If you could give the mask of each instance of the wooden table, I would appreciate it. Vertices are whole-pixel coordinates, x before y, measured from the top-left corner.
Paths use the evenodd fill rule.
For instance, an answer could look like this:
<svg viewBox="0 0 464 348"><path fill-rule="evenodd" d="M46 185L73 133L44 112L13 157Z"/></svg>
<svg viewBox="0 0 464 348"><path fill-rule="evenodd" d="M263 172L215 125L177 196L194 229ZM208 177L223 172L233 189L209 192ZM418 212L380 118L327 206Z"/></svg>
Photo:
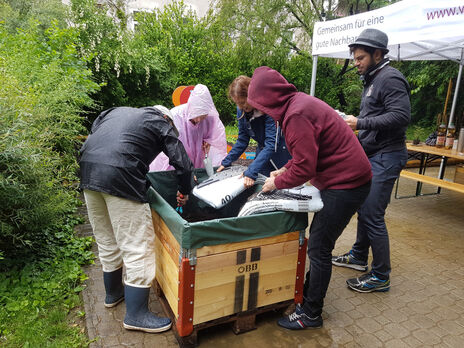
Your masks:
<svg viewBox="0 0 464 348"><path fill-rule="evenodd" d="M459 153L455 150L442 148L438 148L434 146L429 146L424 144L414 145L411 143L407 143L407 147L408 151L418 152L420 153L427 154L431 154L444 157L450 158L454 158L459 159L464 161L464 155L463 153Z"/></svg>
<svg viewBox="0 0 464 348"><path fill-rule="evenodd" d="M417 180L416 192L414 196L418 196L422 195L422 187L423 183L426 183L434 185L438 187L436 193L440 193L442 187L448 189L463 193L464 193L464 185L444 180L444 175L448 159L448 158L452 158L464 161L464 154L459 153L455 150L442 148L438 148L434 146L429 146L424 144L414 145L410 143L407 143L407 147L410 158L418 158L420 161L419 172L417 173L405 170L401 172L400 176L410 179ZM436 178L425 175L427 163L441 157L440 169ZM398 184L395 193L395 198L406 198L404 197L398 197Z"/></svg>

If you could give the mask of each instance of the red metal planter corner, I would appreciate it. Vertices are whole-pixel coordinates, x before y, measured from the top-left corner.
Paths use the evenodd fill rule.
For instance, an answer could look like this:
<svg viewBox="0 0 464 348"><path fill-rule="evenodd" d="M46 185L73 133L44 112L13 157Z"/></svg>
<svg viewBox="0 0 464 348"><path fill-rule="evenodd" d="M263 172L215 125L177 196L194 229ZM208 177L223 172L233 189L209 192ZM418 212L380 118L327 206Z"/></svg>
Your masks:
<svg viewBox="0 0 464 348"><path fill-rule="evenodd" d="M195 265L191 265L188 258L184 257L181 261L179 272L178 301L178 318L176 322L177 331L181 337L189 336L193 331L193 319L194 297L195 275Z"/></svg>
<svg viewBox="0 0 464 348"><path fill-rule="evenodd" d="M307 242L307 238L304 238L304 243L299 246L296 271L295 292L295 303L300 304L303 302L303 290L305 278L305 268L306 256Z"/></svg>

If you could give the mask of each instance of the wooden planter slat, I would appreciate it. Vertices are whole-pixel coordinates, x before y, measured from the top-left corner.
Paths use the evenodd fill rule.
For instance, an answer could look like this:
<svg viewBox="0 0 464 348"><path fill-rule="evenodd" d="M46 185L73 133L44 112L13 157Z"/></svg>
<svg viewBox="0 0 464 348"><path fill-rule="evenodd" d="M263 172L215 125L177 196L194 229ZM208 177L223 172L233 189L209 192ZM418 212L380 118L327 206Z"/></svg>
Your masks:
<svg viewBox="0 0 464 348"><path fill-rule="evenodd" d="M238 333L247 331L255 328L255 317L257 313L286 306L293 302L301 302L304 277L304 264L306 257L306 239L300 237L301 231L295 231L272 237L200 248L187 255L157 212L152 210L153 220L156 236L156 284L157 292L173 317L176 334L181 345L195 344L198 329L226 322L232 322L234 332Z"/></svg>

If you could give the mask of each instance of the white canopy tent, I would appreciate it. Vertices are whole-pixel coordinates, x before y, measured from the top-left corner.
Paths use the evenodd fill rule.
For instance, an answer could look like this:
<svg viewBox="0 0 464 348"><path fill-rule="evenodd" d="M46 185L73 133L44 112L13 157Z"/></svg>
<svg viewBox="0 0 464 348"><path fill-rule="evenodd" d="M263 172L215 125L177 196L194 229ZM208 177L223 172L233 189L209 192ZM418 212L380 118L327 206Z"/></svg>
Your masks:
<svg viewBox="0 0 464 348"><path fill-rule="evenodd" d="M389 52L387 56L393 60L451 60L459 63L459 69L452 106L450 114L449 123L453 121L464 61L464 0L404 0L380 9L334 20L315 23L312 46L313 66L310 94L314 96L316 79L318 57L350 58L348 44L353 43L362 30L368 28L374 28L384 31L389 37Z"/></svg>

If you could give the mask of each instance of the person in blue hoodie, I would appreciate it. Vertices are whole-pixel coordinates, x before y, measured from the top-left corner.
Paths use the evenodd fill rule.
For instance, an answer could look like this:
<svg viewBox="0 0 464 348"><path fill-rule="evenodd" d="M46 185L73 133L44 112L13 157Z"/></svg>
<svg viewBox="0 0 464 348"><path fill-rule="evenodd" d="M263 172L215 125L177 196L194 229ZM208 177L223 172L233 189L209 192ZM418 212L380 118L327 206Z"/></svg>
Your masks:
<svg viewBox="0 0 464 348"><path fill-rule="evenodd" d="M257 143L256 156L254 160L243 174L245 187L251 187L260 173L268 177L271 172L280 168L286 164L291 158L286 146L284 138L279 127L270 116L260 113L247 103L248 89L251 79L250 77L241 75L234 79L230 86L228 91L229 97L237 106L237 116L239 132L237 140L233 147L227 156L222 160L221 165L217 170L219 172L229 166L241 156L248 146L250 139L254 139Z"/></svg>

